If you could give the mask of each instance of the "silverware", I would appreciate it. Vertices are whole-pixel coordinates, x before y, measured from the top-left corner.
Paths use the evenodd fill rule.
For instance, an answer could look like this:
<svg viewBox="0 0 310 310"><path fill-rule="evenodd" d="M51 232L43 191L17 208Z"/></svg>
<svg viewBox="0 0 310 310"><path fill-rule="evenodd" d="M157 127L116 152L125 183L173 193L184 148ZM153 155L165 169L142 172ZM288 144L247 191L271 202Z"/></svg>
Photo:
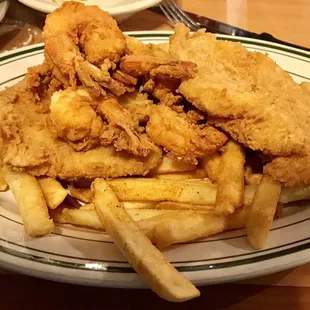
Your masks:
<svg viewBox="0 0 310 310"><path fill-rule="evenodd" d="M165 0L159 4L159 6L162 11L169 21L174 25L178 23L183 23L193 31L197 31L201 28L200 24L195 22L192 18L190 18L188 14L183 11L173 0Z"/></svg>
<svg viewBox="0 0 310 310"><path fill-rule="evenodd" d="M197 31L198 29L205 28L210 32L250 38L263 40L275 43L277 43L304 50L309 51L310 53L310 49L308 48L280 40L268 33L263 33L259 34L252 32L227 24L205 17L195 14L184 11L178 6L174 0L165 0L159 4L160 11L157 7L151 9L158 13L164 14L170 22L174 25L177 23L183 23L193 31Z"/></svg>

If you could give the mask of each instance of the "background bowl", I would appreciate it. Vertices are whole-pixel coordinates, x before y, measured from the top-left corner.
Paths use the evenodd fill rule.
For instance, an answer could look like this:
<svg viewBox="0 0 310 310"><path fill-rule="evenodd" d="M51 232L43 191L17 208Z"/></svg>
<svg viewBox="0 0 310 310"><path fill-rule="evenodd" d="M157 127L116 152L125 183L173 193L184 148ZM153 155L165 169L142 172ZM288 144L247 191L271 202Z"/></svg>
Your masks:
<svg viewBox="0 0 310 310"><path fill-rule="evenodd" d="M78 1L90 5L96 5L103 10L108 12L119 22L123 21L137 12L156 5L162 1L160 0L87 0L83 1ZM59 7L63 3L50 0L17 0L27 6L44 13L50 13Z"/></svg>

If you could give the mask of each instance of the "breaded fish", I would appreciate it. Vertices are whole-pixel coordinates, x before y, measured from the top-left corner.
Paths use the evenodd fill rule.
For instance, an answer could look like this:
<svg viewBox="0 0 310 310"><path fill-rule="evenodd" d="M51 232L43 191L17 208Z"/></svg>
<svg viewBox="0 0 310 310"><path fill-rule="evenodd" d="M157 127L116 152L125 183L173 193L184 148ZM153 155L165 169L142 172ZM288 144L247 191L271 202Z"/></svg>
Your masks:
<svg viewBox="0 0 310 310"><path fill-rule="evenodd" d="M46 175L52 177L57 177L68 180L74 180L82 178L111 177L117 177L129 175L144 175L151 169L155 167L161 158L161 150L152 144L152 149L149 155L145 157L132 155L124 151L117 152L114 146L97 146L85 152L79 152L75 150L67 143L63 140L54 136L49 128L49 102L37 104L31 93L27 87L27 79L10 88L0 93L0 111L1 135L3 139L2 148L3 160L4 164L11 165L14 169L26 171L35 176Z"/></svg>
<svg viewBox="0 0 310 310"><path fill-rule="evenodd" d="M200 31L192 35L189 34L189 30L183 25L178 25L175 30L175 34L171 37L170 48L170 53L178 59L195 62L198 66L198 73L195 78L182 83L179 90L183 95L199 109L208 113L210 121L230 134L233 138L254 150L259 150L272 155L283 155L298 154L302 152L304 148L306 131L304 122L300 123L300 114L304 112L305 107L310 104L310 96L305 96L299 85L283 70L264 54L257 52L250 52L239 43L217 40L214 35Z"/></svg>
<svg viewBox="0 0 310 310"><path fill-rule="evenodd" d="M308 83L297 84L288 73L283 70L268 56L258 52L251 52L239 43L217 40L215 36L201 30L191 36L185 25L177 25L173 36L170 41L170 52L172 56L185 61L192 61L198 65L198 72L195 78L182 82L178 91L199 109L208 113L208 121L227 132L234 139L254 150L261 151L265 154L271 155L271 162L267 164L264 171L288 186L310 184L310 95Z"/></svg>

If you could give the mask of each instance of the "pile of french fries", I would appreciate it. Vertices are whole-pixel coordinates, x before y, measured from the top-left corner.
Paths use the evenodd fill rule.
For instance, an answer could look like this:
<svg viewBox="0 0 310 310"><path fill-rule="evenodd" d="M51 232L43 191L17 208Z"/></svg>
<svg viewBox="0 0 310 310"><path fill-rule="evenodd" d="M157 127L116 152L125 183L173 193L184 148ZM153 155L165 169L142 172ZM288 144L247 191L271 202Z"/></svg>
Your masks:
<svg viewBox="0 0 310 310"><path fill-rule="evenodd" d="M116 245L127 259L130 264L146 281L157 294L166 300L179 302L191 299L200 295L199 291L165 259L159 249L175 244L189 242L233 229L246 228L249 244L255 249L264 248L273 219L278 216L283 205L291 201L310 199L310 187L302 188L281 188L281 184L273 180L267 175L255 174L247 166L244 148L234 141L229 141L222 151L200 160L199 166L164 155L160 165L146 177L121 178L109 180L97 179L92 182L80 181L65 185L54 179L47 177L36 178L24 172L14 171L11 167L3 166L0 175L0 190L5 190L9 187L18 203L25 230L28 235L35 237L50 233L54 227L54 223L75 225L104 230L112 237Z"/></svg>

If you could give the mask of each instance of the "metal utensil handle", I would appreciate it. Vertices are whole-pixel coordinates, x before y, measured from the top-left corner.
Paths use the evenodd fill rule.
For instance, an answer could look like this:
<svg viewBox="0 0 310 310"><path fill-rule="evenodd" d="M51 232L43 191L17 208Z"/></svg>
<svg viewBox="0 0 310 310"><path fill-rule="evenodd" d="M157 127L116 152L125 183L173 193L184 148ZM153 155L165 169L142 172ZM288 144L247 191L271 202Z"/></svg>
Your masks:
<svg viewBox="0 0 310 310"><path fill-rule="evenodd" d="M275 43L286 45L291 47L301 49L310 52L310 48L308 48L294 44L284 41L278 39L271 35L272 34L266 33L265 32L260 34L259 34L255 37L258 39L259 39L272 42Z"/></svg>

